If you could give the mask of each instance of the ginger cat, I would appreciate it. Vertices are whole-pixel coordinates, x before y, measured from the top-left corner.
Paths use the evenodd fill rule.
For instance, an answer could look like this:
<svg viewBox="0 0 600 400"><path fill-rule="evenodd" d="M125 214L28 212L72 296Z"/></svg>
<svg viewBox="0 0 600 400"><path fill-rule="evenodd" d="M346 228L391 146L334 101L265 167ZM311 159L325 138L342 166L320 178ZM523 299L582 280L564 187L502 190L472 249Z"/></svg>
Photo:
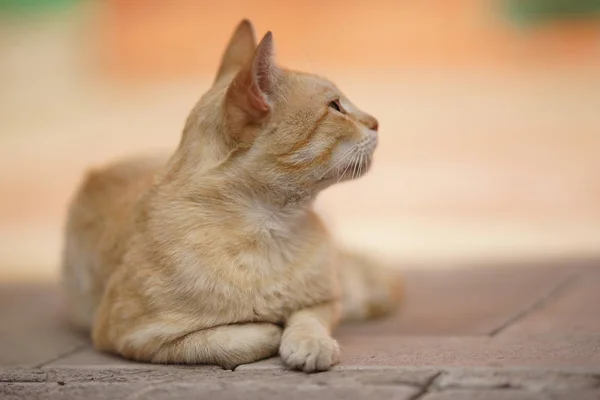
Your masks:
<svg viewBox="0 0 600 400"><path fill-rule="evenodd" d="M63 275L70 318L79 327L91 330L94 348L136 360L160 363L217 364L229 369L279 354L288 367L309 372L327 370L339 360L339 346L330 334L340 319L363 319L395 310L400 294L398 283L386 269L371 265L369 260L338 250L312 206L317 193L336 182L359 177L369 169L377 141L378 121L353 105L331 82L316 76L284 69L274 63L272 33L267 33L257 47L251 22L242 20L229 43L213 86L199 101L188 118L179 146L169 160L142 158L126 160L89 173L70 206L63 259Z"/></svg>

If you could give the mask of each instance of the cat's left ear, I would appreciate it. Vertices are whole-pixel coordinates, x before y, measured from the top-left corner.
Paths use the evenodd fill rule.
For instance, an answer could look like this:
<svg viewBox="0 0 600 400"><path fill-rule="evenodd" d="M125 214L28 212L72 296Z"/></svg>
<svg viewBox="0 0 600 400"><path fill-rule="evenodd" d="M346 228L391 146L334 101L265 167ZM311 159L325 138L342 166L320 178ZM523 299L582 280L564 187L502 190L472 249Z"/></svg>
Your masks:
<svg viewBox="0 0 600 400"><path fill-rule="evenodd" d="M238 71L251 59L256 48L256 39L253 25L249 20L244 19L237 26L230 40L222 57L220 65L215 79L215 83Z"/></svg>
<svg viewBox="0 0 600 400"><path fill-rule="evenodd" d="M263 38L256 49L253 57L247 65L241 69L235 77L227 91L227 99L228 107L234 108L234 112L243 124L254 122L258 123L264 120L269 114L271 110L272 104L269 97L274 93L279 70L274 62L274 53L272 32L268 32Z"/></svg>

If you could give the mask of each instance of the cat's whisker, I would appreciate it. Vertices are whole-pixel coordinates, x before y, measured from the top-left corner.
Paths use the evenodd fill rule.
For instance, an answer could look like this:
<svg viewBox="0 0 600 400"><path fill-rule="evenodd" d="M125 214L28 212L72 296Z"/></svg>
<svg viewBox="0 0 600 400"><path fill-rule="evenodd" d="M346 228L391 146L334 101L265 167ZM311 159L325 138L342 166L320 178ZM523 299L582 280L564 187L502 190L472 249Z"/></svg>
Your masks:
<svg viewBox="0 0 600 400"><path fill-rule="evenodd" d="M362 176L363 170L363 166L365 158L365 154L363 153L362 152L359 166L359 172L358 177Z"/></svg>
<svg viewBox="0 0 600 400"><path fill-rule="evenodd" d="M356 167L356 170L355 179L359 177L360 175L360 170L361 164L363 157L364 152L362 150L359 155L358 160Z"/></svg>
<svg viewBox="0 0 600 400"><path fill-rule="evenodd" d="M336 170L338 174L338 176L344 167L343 163L336 168ZM343 158L352 157L353 155L353 153L351 152L345 157ZM343 171L343 173L345 173L347 169L350 164L348 163ZM339 178L338 181L339 183Z"/></svg>
<svg viewBox="0 0 600 400"><path fill-rule="evenodd" d="M356 154L358 153L354 152L350 161L347 165L342 174L338 179L336 183L339 183L344 176L348 169L352 163L352 162L356 156Z"/></svg>
<svg viewBox="0 0 600 400"><path fill-rule="evenodd" d="M360 177L362 175L363 165L364 157L364 153L361 153L359 164L359 171L357 177Z"/></svg>
<svg viewBox="0 0 600 400"><path fill-rule="evenodd" d="M325 177L329 171L330 171L342 162L345 158L349 156L357 146L358 145L356 145L347 150L346 152L338 161L327 170L325 172L321 177L321 179Z"/></svg>
<svg viewBox="0 0 600 400"><path fill-rule="evenodd" d="M363 158L361 159L360 170L360 175L361 177L364 172L363 170L365 167L366 156L363 153Z"/></svg>
<svg viewBox="0 0 600 400"><path fill-rule="evenodd" d="M352 175L351 177L353 180L354 176L354 172L357 162L357 160L360 154L360 149L356 149L358 150L353 156L349 164L352 168Z"/></svg>
<svg viewBox="0 0 600 400"><path fill-rule="evenodd" d="M338 161L327 170L323 176L324 176L332 169L337 166L343 161L351 154L354 149L354 147L353 147L346 151L346 152Z"/></svg>
<svg viewBox="0 0 600 400"><path fill-rule="evenodd" d="M347 164L346 168L344 169L342 174L340 174L337 181L335 182L338 183L342 180L342 179L346 172L350 164Z"/></svg>

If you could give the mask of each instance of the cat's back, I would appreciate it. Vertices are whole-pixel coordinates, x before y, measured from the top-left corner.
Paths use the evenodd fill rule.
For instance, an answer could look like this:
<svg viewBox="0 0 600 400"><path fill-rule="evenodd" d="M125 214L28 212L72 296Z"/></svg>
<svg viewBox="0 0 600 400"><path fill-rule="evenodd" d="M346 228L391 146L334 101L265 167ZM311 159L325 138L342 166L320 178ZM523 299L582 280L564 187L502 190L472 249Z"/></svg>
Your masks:
<svg viewBox="0 0 600 400"><path fill-rule="evenodd" d="M74 324L85 329L89 328L96 308L101 298L105 284L111 274L118 265L126 247L130 223L136 204L142 195L152 187L155 175L166 162L166 158L157 156L132 158L113 163L102 168L91 170L85 177L70 205L65 230L65 239L62 268L63 282L68 297L69 317Z"/></svg>

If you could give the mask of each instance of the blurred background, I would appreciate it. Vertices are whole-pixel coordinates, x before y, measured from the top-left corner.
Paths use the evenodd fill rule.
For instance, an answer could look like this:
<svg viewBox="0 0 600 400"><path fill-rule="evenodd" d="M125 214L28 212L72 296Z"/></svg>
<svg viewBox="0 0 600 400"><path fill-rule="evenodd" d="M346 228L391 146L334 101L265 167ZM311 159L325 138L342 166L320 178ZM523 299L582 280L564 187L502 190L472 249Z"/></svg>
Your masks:
<svg viewBox="0 0 600 400"><path fill-rule="evenodd" d="M357 105L379 118L381 139L374 168L365 178L329 189L318 202L341 242L398 261L398 266L446 267L594 256L600 254L600 0L372 0L368 1L184 0L0 0L0 281L56 279L62 242L61 232L68 201L86 168L124 155L175 148L187 113L211 82L228 37L241 18L251 18L260 34L273 30L280 64L329 76Z"/></svg>

